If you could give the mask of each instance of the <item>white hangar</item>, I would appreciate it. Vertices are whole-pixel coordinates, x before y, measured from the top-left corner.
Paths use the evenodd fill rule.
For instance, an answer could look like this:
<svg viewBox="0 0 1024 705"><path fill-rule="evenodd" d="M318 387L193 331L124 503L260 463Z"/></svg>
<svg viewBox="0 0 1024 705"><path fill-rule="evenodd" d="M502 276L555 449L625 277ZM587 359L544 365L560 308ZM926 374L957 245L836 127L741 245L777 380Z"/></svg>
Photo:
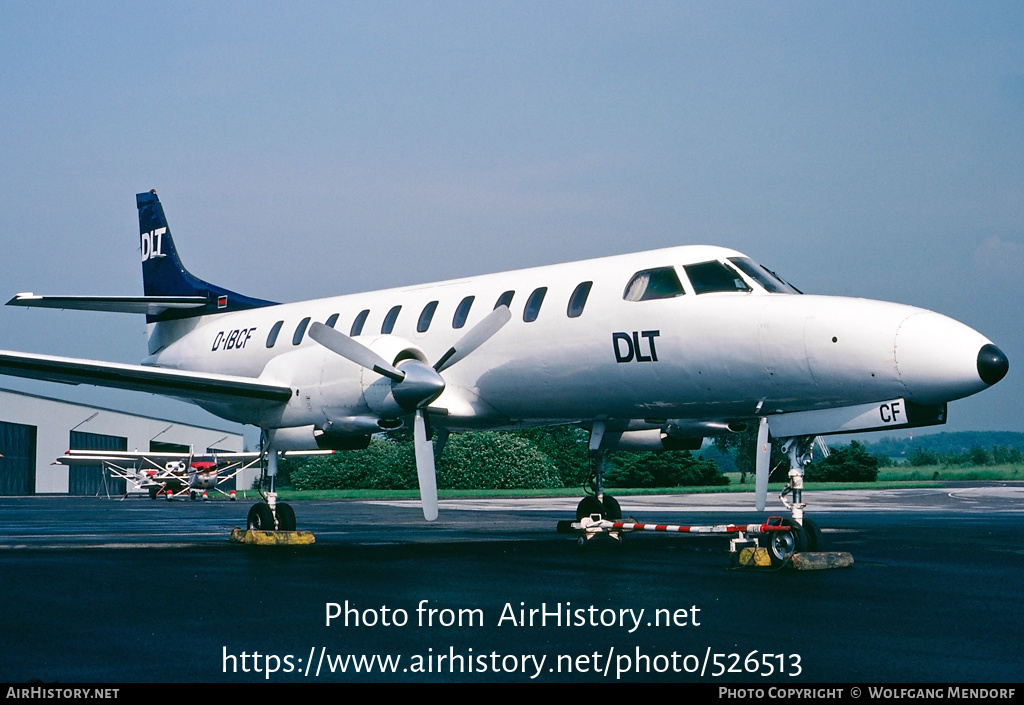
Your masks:
<svg viewBox="0 0 1024 705"><path fill-rule="evenodd" d="M95 495L108 490L111 495L124 493L124 480L111 482L98 467L70 467L52 464L69 449L94 450L127 450L145 452L168 451L172 452L243 451L243 436L235 431L204 427L8 390L0 390L0 495L64 494ZM238 489L248 487L239 475Z"/></svg>

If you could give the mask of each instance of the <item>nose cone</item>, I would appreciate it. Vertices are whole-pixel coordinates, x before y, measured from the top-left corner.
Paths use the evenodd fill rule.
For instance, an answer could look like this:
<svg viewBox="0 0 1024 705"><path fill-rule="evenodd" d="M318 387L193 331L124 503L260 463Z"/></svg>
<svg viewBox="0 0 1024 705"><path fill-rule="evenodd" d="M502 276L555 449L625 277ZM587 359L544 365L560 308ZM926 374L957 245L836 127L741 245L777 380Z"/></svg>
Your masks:
<svg viewBox="0 0 1024 705"><path fill-rule="evenodd" d="M984 383L990 386L995 384L1001 380L1006 374L1009 366L1007 357L999 348L992 344L986 344L981 349L977 358L977 367L978 373Z"/></svg>
<svg viewBox="0 0 1024 705"><path fill-rule="evenodd" d="M939 404L968 396L983 390L999 381L1007 373L1008 365L1006 356L980 333L952 319L933 312L921 311L908 317L900 324L895 341L895 354L897 370L910 398L923 404Z"/></svg>

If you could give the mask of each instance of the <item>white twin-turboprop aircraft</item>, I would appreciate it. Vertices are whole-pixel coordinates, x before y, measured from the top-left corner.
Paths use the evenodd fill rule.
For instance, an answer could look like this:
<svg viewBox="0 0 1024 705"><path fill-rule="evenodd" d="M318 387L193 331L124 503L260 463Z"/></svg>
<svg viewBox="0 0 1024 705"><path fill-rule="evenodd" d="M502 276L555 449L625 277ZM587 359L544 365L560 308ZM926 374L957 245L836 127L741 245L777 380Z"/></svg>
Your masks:
<svg viewBox="0 0 1024 705"><path fill-rule="evenodd" d="M451 432L575 423L589 431L598 493L581 501L577 516L622 517L617 503L602 492L603 453L616 449L697 449L704 438L759 425L756 504L763 511L767 489L770 437L781 443L791 462L788 490L793 532L803 526L802 477L815 436L944 423L947 402L979 392L1001 380L1009 369L1006 356L985 337L959 322L927 310L873 300L805 295L740 252L713 246L685 246L282 305L241 295L195 278L181 264L157 193L138 194L144 296L98 297L16 295L9 305L142 313L147 315L148 353L141 366L0 351L0 373L74 384L82 383L158 393L188 400L228 420L259 426L265 434L270 493L248 513L250 528L294 529L294 511L276 500L273 484L279 451L364 448L373 434L411 424L424 514L429 521L437 517L433 434L440 449Z"/></svg>

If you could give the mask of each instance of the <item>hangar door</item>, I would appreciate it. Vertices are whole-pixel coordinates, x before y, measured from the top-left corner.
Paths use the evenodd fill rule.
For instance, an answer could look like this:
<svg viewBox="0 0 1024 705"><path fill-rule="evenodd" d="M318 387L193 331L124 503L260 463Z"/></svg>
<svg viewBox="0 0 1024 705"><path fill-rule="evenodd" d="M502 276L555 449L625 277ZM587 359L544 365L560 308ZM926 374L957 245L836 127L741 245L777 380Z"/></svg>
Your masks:
<svg viewBox="0 0 1024 705"><path fill-rule="evenodd" d="M35 493L36 481L36 442L37 430L35 426L0 421L0 485L0 495L31 495Z"/></svg>
<svg viewBox="0 0 1024 705"><path fill-rule="evenodd" d="M84 466L78 467L72 465L69 469L69 494L91 496L103 494L122 495L126 493L126 480L109 476L101 467ZM127 451L127 438L100 434L72 431L70 433L69 448L76 450Z"/></svg>

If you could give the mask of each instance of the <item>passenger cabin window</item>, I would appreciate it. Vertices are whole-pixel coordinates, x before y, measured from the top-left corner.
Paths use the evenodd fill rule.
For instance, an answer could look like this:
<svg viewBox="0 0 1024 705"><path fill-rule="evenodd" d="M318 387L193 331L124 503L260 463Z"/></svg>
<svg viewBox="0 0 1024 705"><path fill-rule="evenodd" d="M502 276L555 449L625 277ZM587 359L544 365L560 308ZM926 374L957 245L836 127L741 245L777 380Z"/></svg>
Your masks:
<svg viewBox="0 0 1024 705"><path fill-rule="evenodd" d="M692 265L685 265L684 269L696 293L700 294L718 292L750 292L750 288L735 270L723 263L716 260Z"/></svg>
<svg viewBox="0 0 1024 705"><path fill-rule="evenodd" d="M298 345L301 343L307 327L310 321L310 317L305 317L299 322L293 335L292 342L293 345Z"/></svg>
<svg viewBox="0 0 1024 705"><path fill-rule="evenodd" d="M523 317L524 322L532 322L537 319L543 301L547 291L547 287L541 287L536 289L530 294L525 307Z"/></svg>
<svg viewBox="0 0 1024 705"><path fill-rule="evenodd" d="M390 309L385 318L381 328L381 334L391 334L395 325L396 321L401 309L401 305L396 305Z"/></svg>
<svg viewBox="0 0 1024 705"><path fill-rule="evenodd" d="M275 344L284 322L283 320L282 320L275 323L270 330L266 343L266 348L272 348Z"/></svg>
<svg viewBox="0 0 1024 705"><path fill-rule="evenodd" d="M425 306L420 315L417 324L417 331L420 333L427 332L438 304L438 301L431 301Z"/></svg>
<svg viewBox="0 0 1024 705"><path fill-rule="evenodd" d="M456 310L453 319L452 325L454 329L459 329L464 326L468 318L469 313L475 298L474 296L467 296L461 301Z"/></svg>
<svg viewBox="0 0 1024 705"><path fill-rule="evenodd" d="M339 313L335 313L328 317L324 324L326 326L333 329L338 321L340 315Z"/></svg>
<svg viewBox="0 0 1024 705"><path fill-rule="evenodd" d="M494 310L503 305L509 307L513 299L515 293L514 290L510 290L503 293L498 299L495 304Z"/></svg>
<svg viewBox="0 0 1024 705"><path fill-rule="evenodd" d="M787 293L791 294L800 293L796 288L788 284L768 269L746 257L730 257L729 261L770 293Z"/></svg>
<svg viewBox="0 0 1024 705"><path fill-rule="evenodd" d="M674 267L664 267L637 272L626 286L623 297L627 301L643 301L678 297L685 293Z"/></svg>
<svg viewBox="0 0 1024 705"><path fill-rule="evenodd" d="M570 297L567 309L567 317L572 318L579 317L583 311L593 283L592 281L588 281L582 283L577 286Z"/></svg>
<svg viewBox="0 0 1024 705"><path fill-rule="evenodd" d="M350 330L350 337L355 337L361 335L365 322L370 312L367 308L359 313L354 320Z"/></svg>

